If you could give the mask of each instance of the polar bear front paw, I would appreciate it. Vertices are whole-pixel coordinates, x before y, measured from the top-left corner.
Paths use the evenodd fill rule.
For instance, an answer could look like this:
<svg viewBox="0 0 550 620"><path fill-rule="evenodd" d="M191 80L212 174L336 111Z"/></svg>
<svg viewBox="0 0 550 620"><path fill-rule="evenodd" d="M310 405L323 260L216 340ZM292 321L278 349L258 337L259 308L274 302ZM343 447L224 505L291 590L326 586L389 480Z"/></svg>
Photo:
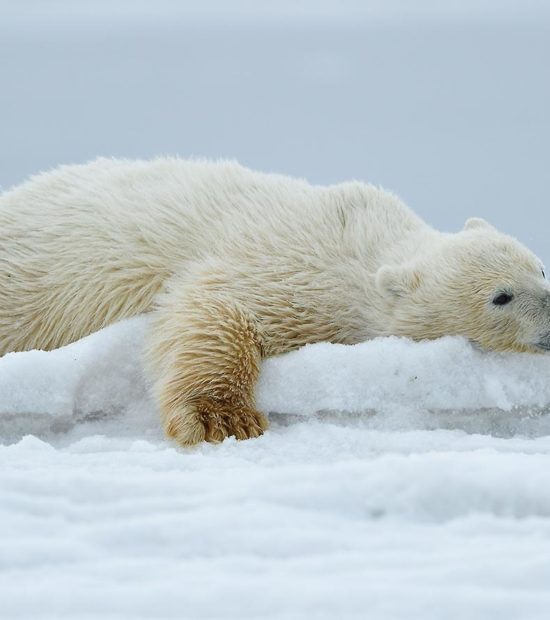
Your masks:
<svg viewBox="0 0 550 620"><path fill-rule="evenodd" d="M206 399L192 405L185 405L167 420L165 426L167 436L175 440L181 445L187 446L196 444L202 441L217 443L223 441L226 437L234 436L239 440L254 438L260 436L268 427L268 421L263 414L251 407L241 405L237 406L211 399Z"/></svg>

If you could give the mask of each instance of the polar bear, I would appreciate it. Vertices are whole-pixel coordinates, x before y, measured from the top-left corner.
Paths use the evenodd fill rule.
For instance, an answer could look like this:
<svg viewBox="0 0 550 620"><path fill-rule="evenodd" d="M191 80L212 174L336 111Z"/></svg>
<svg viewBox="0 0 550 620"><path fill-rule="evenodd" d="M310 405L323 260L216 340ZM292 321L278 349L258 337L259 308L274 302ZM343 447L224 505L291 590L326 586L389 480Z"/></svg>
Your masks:
<svg viewBox="0 0 550 620"><path fill-rule="evenodd" d="M254 386L262 358L320 341L352 344L378 336L397 335L419 340L459 334L484 347L504 351L550 350L550 290L539 259L513 238L500 233L481 219L468 219L463 230L455 234L441 233L428 226L393 194L357 181L324 187L277 175L256 173L235 163L162 158L151 161L100 159L85 165L66 166L33 178L0 197L0 354L37 348L52 349L78 339L117 320L141 313L154 313L146 354L155 382L155 393L166 433L182 445L221 440L230 435L242 439L259 436L268 426L265 417L254 407Z"/></svg>

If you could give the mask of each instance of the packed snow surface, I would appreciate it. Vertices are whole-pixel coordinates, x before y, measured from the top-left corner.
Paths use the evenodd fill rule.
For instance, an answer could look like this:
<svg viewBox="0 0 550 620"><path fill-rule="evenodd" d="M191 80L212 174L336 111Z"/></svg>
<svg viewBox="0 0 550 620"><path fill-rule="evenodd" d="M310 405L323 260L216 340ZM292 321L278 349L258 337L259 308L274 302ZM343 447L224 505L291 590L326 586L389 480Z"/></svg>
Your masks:
<svg viewBox="0 0 550 620"><path fill-rule="evenodd" d="M58 351L7 354L0 361L0 618L236 618L240 619L441 618L549 618L550 600L550 356L483 353L458 337L423 343L391 338L350 346L319 344L264 362L257 392L258 405L270 415L271 429L260 439L183 449L167 442L162 436L140 358L148 318L142 316L110 327Z"/></svg>

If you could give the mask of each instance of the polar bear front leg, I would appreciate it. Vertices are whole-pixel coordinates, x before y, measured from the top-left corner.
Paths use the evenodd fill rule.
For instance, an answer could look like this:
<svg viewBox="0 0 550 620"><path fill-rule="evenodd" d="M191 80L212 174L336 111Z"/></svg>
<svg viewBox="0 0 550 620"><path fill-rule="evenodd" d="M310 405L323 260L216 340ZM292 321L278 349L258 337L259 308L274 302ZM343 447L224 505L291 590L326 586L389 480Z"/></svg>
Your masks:
<svg viewBox="0 0 550 620"><path fill-rule="evenodd" d="M228 298L204 289L187 287L184 291L176 287L164 300L155 314L149 356L156 379L155 390L161 416L166 434L182 445L191 445L202 441L219 442L229 436L245 439L260 436L268 425L266 417L254 408L253 397L254 385L260 369L262 344L258 327L253 319L239 304Z"/></svg>

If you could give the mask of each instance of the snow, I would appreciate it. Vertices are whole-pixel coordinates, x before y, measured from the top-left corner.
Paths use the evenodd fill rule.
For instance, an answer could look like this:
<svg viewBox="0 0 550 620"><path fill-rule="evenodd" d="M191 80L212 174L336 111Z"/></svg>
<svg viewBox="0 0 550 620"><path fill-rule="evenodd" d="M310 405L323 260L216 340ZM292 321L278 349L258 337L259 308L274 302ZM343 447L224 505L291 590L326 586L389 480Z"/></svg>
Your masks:
<svg viewBox="0 0 550 620"><path fill-rule="evenodd" d="M392 337L352 346L317 344L264 362L257 392L258 402L271 419L271 429L260 439L181 449L163 439L139 356L149 318L139 317L112 326L58 351L14 353L0 358L0 596L3 618L285 618L546 618L550 607L550 491L548 474L550 463L550 356L485 353L456 337L418 344Z"/></svg>
<svg viewBox="0 0 550 620"><path fill-rule="evenodd" d="M416 618L420 619L548 619L550 607L550 378L548 357L485 354L456 338L417 344L391 338L351 347L316 345L264 363L257 396L263 410L270 412L271 429L260 439L182 450L163 439L139 360L147 318L139 318L112 327L61 350L8 355L0 360L0 619L133 619L137 618L315 620ZM0 186L5 189L39 170L104 155L140 158L169 154L235 158L256 169L292 174L323 184L357 178L393 189L433 226L458 231L468 216L479 215L523 241L548 264L548 186L550 10L547 0L349 0L253 1L96 0L92 2L21 0L3 3L0 22L1 117Z"/></svg>

